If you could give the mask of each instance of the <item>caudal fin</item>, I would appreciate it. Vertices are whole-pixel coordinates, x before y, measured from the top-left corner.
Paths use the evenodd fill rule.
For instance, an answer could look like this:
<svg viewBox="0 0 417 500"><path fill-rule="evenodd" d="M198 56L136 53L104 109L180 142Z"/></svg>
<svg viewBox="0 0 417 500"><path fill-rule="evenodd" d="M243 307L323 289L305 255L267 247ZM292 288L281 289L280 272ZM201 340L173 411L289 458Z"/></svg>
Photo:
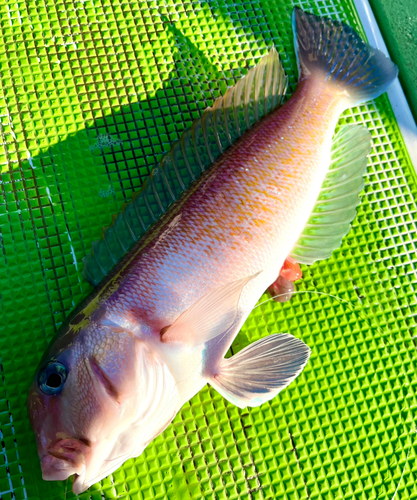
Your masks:
<svg viewBox="0 0 417 500"><path fill-rule="evenodd" d="M293 15L294 45L296 49L299 68L300 78L307 77L312 74L323 74L325 79L343 89L351 101L352 105L377 97L386 91L398 74L398 70L394 63L381 52L364 42L352 28L337 21L307 13L298 8L294 8Z"/></svg>

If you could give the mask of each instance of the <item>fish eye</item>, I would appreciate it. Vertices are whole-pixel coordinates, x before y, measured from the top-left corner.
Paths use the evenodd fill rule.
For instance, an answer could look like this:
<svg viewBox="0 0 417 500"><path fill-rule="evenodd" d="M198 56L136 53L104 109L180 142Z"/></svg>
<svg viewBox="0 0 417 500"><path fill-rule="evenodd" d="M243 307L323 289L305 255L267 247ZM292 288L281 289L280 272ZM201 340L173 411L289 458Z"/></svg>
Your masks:
<svg viewBox="0 0 417 500"><path fill-rule="evenodd" d="M55 395L59 394L62 390L68 374L66 367L62 363L54 361L47 364L40 372L38 378L38 386L45 394L50 395Z"/></svg>

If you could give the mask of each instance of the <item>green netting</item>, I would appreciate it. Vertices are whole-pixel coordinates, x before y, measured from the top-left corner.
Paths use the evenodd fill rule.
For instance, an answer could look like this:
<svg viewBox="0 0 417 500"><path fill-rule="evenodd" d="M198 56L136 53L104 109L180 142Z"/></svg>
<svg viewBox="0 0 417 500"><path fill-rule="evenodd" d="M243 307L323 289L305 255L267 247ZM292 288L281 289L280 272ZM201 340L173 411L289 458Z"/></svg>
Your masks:
<svg viewBox="0 0 417 500"><path fill-rule="evenodd" d="M0 4L0 193L0 354L1 358L0 397L0 499L43 500L73 498L70 482L44 483L25 405L29 380L50 338L73 307L91 290L81 276L82 260L114 212L139 188L145 175L183 129L275 43L290 79L290 92L295 89L296 73L290 17L292 6L290 0L166 0L129 2L117 0L3 0ZM398 486L397 499L417 499L414 410L416 399L414 327L416 323L416 180L386 96L373 103L348 111L341 122L364 123L371 132L374 145L369 164L363 201L352 229L332 258L305 269L295 297L286 305L267 301L254 310L232 347L234 351L267 334L286 331L303 339L312 349L312 358L301 376L277 398L259 408L241 411L229 404L211 388L204 389L183 408L170 427L148 447L140 458L128 461L121 469L79 497L86 499L309 499L393 499ZM313 0L297 3L304 8L340 19L360 29L350 0Z"/></svg>

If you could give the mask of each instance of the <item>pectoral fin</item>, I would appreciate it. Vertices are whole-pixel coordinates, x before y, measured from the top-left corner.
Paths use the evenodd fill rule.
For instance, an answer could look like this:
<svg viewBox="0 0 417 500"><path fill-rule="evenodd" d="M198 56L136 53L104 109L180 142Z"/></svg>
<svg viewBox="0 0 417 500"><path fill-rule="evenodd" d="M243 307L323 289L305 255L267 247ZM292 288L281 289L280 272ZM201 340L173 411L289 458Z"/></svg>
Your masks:
<svg viewBox="0 0 417 500"><path fill-rule="evenodd" d="M260 272L253 275L227 284L207 294L200 299L192 306L179 316L175 322L171 325L166 327L161 330L161 341L165 343L172 342L182 342L192 346L203 344L221 334L225 332L231 327L237 316L239 300L243 289L247 284L260 274Z"/></svg>
<svg viewBox="0 0 417 500"><path fill-rule="evenodd" d="M222 360L217 372L209 382L222 396L235 405L241 408L258 406L271 399L292 382L300 373L308 361L311 350L305 343L289 334L274 334L257 341L230 358Z"/></svg>

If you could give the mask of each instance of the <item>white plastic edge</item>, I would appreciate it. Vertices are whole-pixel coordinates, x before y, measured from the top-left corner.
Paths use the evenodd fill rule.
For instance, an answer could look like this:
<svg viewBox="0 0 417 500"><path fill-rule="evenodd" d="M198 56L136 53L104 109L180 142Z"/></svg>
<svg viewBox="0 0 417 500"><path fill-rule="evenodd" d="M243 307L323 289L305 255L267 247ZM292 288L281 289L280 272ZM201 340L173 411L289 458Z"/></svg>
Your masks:
<svg viewBox="0 0 417 500"><path fill-rule="evenodd" d="M397 78L387 92L390 101L398 124L415 171L417 172L417 127L398 78ZM368 0L354 0L355 5L369 43L380 50L386 55L389 56L386 46Z"/></svg>

